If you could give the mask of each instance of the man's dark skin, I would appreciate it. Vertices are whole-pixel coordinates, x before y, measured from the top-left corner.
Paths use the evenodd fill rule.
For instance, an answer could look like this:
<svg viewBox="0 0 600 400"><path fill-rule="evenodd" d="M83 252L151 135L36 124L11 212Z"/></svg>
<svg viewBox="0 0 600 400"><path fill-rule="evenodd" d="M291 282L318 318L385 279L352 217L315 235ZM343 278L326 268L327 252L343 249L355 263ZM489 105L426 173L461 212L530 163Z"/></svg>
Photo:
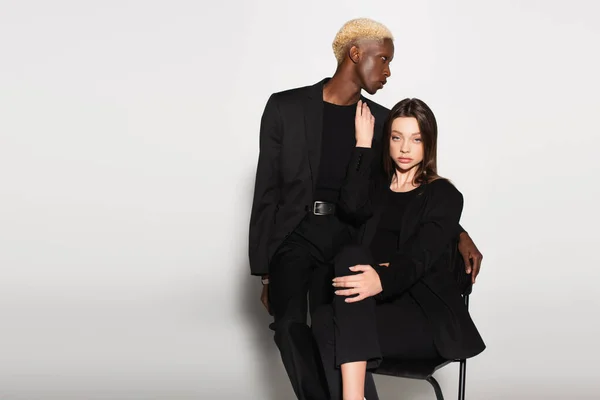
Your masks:
<svg viewBox="0 0 600 400"><path fill-rule="evenodd" d="M382 42L376 41L364 41L352 46L348 50L347 56L339 66L331 79L323 87L323 101L338 105L349 105L356 104L359 100L362 89L372 95L381 89L391 75L390 64L394 55L394 45L392 40L387 39ZM462 232L459 238L458 248L464 260L467 274L471 274L471 279L474 284L479 273L483 256L466 231ZM268 295L268 284L263 286L260 300L269 312Z"/></svg>

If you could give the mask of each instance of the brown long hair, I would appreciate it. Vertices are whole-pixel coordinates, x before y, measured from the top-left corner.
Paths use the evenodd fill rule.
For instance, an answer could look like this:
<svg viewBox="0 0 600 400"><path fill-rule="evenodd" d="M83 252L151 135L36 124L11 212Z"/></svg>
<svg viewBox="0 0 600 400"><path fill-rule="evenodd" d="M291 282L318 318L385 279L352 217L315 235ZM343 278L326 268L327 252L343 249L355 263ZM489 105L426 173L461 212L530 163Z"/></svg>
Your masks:
<svg viewBox="0 0 600 400"><path fill-rule="evenodd" d="M418 165L413 184L419 185L423 183L429 183L440 178L437 172L437 123L434 115L431 109L422 100L415 98L406 98L395 105L390 112L384 125L383 150L383 168L389 182L394 175L396 169L396 165L393 159L390 155L390 145L392 126L393 121L397 118L402 117L413 117L417 120L421 136L423 147L423 161Z"/></svg>

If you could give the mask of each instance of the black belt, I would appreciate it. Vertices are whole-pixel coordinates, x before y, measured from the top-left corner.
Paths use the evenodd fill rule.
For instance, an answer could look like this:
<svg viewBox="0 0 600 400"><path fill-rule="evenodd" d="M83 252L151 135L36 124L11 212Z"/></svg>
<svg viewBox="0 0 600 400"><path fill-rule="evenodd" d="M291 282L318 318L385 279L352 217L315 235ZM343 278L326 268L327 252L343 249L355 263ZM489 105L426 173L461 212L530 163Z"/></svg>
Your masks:
<svg viewBox="0 0 600 400"><path fill-rule="evenodd" d="M330 215L335 214L336 209L336 205L334 203L319 201L315 201L312 206L313 207L308 206L307 208L312 214L320 216L325 215Z"/></svg>

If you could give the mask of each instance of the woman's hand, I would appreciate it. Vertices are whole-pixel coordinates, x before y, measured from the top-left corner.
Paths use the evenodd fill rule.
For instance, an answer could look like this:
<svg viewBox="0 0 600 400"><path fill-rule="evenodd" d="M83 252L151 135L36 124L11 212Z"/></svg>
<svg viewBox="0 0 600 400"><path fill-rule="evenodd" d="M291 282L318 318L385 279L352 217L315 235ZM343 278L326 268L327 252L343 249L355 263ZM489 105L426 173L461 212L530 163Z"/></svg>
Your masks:
<svg viewBox="0 0 600 400"><path fill-rule="evenodd" d="M344 289L334 291L336 295L347 296L358 295L354 297L345 299L345 302L350 303L360 301L368 297L374 296L381 292L382 292L382 286L378 273L369 265L356 265L349 268L352 272L362 272L358 274L333 278L333 287L346 288Z"/></svg>
<svg viewBox="0 0 600 400"><path fill-rule="evenodd" d="M359 100L357 104L355 119L355 130L356 146L360 147L371 148L374 132L374 127L375 119L370 110L366 102Z"/></svg>

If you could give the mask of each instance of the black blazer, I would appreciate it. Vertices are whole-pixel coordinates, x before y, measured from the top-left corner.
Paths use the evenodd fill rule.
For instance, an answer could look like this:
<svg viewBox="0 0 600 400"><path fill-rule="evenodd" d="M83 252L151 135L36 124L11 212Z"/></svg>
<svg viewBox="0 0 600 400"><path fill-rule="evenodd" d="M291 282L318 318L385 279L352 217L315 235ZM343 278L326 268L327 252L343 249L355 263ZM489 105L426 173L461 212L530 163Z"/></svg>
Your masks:
<svg viewBox="0 0 600 400"><path fill-rule="evenodd" d="M389 267L373 265L381 279L383 290L378 297L384 301L392 301L402 295L410 294L420 306L430 321L434 332L435 344L441 356L446 359L458 359L472 357L485 349L485 345L472 320L461 296L461 291L452 271L456 252L456 241L463 204L462 194L447 180L441 179L422 185L416 189L418 191L405 212L401 228L400 251L391 259ZM366 221L362 237L362 245L369 246L375 236L381 216L386 205L386 192L389 187L389 180L381 178L369 181L365 179L366 172L357 173L353 168L349 168L345 184L345 188L342 192L346 212L353 213Z"/></svg>
<svg viewBox="0 0 600 400"><path fill-rule="evenodd" d="M328 78L314 85L272 94L267 103L261 120L260 137L260 149L250 221L249 238L249 256L251 272L254 276L268 273L269 262L276 250L287 236L295 229L307 213L314 201L313 195L318 175L321 152L321 141L323 122L323 86ZM373 150L355 149L350 163L356 170L368 164L380 165L379 154L383 125L388 114L388 109L361 96L362 100L367 102L376 120Z"/></svg>

